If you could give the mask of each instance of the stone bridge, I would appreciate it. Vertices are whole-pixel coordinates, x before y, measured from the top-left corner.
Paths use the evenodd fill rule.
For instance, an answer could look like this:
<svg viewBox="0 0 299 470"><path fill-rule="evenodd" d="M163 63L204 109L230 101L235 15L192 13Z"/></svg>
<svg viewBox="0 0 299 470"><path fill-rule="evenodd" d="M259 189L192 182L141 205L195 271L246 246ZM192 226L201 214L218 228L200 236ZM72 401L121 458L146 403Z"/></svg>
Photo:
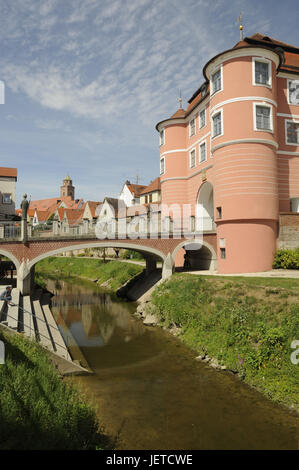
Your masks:
<svg viewBox="0 0 299 470"><path fill-rule="evenodd" d="M176 259L180 256L182 266L182 248L187 249L197 240L189 236L185 238L172 236L165 238L160 234L155 238L119 239L109 239L101 240L92 235L84 235L56 236L52 234L52 236L36 238L30 237L25 241L14 239L2 239L0 242L0 255L6 256L15 264L17 275L17 286L24 295L29 294L32 286L32 282L34 278L34 267L37 262L45 258L68 251L85 249L86 248L109 248L130 249L141 253L146 261L146 269L148 273L156 269L156 261L162 261L162 278L166 279L171 276L175 269ZM204 234L201 243L197 245L199 250L204 253L204 258L209 260L206 269L216 269L216 232Z"/></svg>

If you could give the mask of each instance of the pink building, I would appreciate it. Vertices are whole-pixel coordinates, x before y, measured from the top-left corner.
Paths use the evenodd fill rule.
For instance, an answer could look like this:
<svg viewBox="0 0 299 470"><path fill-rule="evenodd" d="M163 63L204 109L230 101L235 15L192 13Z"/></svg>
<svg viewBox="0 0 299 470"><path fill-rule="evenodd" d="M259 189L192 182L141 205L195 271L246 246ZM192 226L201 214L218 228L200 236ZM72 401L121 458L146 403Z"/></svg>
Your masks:
<svg viewBox="0 0 299 470"><path fill-rule="evenodd" d="M206 261L214 258L213 263L219 273L256 272L271 269L274 255L277 248L279 214L287 212L299 212L299 48L278 41L260 34L256 34L237 43L232 49L222 52L210 60L203 69L204 82L188 101L189 105L186 110L181 108L171 117L158 123L156 127L160 134L160 171L162 204L192 204L193 212L190 222L191 227L198 208L202 209L204 215L203 222L204 233L215 233L217 250L207 244L197 253L190 253L190 260L199 267L209 267Z"/></svg>

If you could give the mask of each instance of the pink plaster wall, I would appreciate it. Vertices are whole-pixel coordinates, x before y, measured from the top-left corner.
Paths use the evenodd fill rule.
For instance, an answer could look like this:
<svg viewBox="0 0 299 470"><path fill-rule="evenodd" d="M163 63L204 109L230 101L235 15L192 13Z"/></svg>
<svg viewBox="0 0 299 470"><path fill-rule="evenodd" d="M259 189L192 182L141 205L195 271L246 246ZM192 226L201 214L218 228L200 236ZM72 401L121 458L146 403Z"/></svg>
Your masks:
<svg viewBox="0 0 299 470"><path fill-rule="evenodd" d="M206 105L206 124L203 129L199 129L198 112L204 107L201 103L185 120L185 124L167 123L165 130L165 145L160 148L161 154L168 151L177 151L166 155L166 173L161 176L162 190L162 202L168 203L191 204L194 214L199 191L205 181L211 182L214 189L214 216L217 223L217 239L226 238L227 254L226 261L220 258L219 245L217 251L219 272L225 273L259 271L271 269L274 253L276 249L276 226L280 211L290 211L290 197L299 197L299 158L293 154L284 155L277 153L277 149L286 152L299 152L299 147L286 144L285 129L285 116L276 116L279 113L299 115L298 107L287 104L287 79L277 77L275 63L271 60L272 80L272 87L253 84L253 63L252 58L258 55L225 60L222 64L223 89L211 96ZM271 105L273 126L272 131L259 131L254 129L254 103L263 104ZM223 114L223 135L212 138L210 116L221 109ZM204 138L206 142L207 158L203 163L199 163L199 146ZM196 151L196 167L191 169L189 165L189 153L193 147ZM189 137L189 120L195 116L195 136ZM222 206L222 221L216 219L216 209ZM239 139L246 140L242 143L235 142ZM225 103L233 98L234 102ZM263 102L255 98L264 98Z"/></svg>
<svg viewBox="0 0 299 470"><path fill-rule="evenodd" d="M222 223L218 225L217 235L218 241L217 255L218 257L218 273L235 273L258 272L266 271L272 268L273 259L276 249L277 225L277 221L271 221L263 222L254 220L250 222L237 221L230 223ZM221 259L219 243L220 238L226 239L226 259Z"/></svg>

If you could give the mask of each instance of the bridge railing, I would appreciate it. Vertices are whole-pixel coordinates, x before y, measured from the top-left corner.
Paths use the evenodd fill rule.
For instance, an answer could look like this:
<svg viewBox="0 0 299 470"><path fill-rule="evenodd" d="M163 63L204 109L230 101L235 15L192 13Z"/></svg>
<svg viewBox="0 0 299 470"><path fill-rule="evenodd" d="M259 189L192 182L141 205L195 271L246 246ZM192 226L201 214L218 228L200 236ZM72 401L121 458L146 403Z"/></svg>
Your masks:
<svg viewBox="0 0 299 470"><path fill-rule="evenodd" d="M63 225L59 227L58 225L46 226L42 230L27 224L27 236L29 240L47 239L52 238L69 239L98 238L101 240L110 239L161 238L181 238L185 236L197 235L201 233L213 232L217 229L213 217L204 217L196 221L194 217L189 220L177 221L168 217L162 220L160 219L155 221L139 222L138 219L127 221L125 224L114 219L110 223L100 226L95 223L86 225L85 223L69 226ZM21 227L0 227L0 239L9 240L21 240Z"/></svg>
<svg viewBox="0 0 299 470"><path fill-rule="evenodd" d="M21 235L21 228L20 226L8 225L4 225L0 226L0 240L3 239L16 239L20 237Z"/></svg>

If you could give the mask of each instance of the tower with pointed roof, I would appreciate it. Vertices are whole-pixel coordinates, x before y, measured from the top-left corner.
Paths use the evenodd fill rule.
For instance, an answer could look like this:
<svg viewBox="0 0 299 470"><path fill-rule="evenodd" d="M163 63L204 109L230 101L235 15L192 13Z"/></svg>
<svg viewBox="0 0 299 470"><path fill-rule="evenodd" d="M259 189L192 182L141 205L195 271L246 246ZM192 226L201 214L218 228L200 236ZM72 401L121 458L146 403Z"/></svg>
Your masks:
<svg viewBox="0 0 299 470"><path fill-rule="evenodd" d="M68 175L64 178L63 183L62 187L61 185L60 195L61 199L66 197L70 196L72 200L74 200L75 192L75 188L72 183L72 181L69 175Z"/></svg>

